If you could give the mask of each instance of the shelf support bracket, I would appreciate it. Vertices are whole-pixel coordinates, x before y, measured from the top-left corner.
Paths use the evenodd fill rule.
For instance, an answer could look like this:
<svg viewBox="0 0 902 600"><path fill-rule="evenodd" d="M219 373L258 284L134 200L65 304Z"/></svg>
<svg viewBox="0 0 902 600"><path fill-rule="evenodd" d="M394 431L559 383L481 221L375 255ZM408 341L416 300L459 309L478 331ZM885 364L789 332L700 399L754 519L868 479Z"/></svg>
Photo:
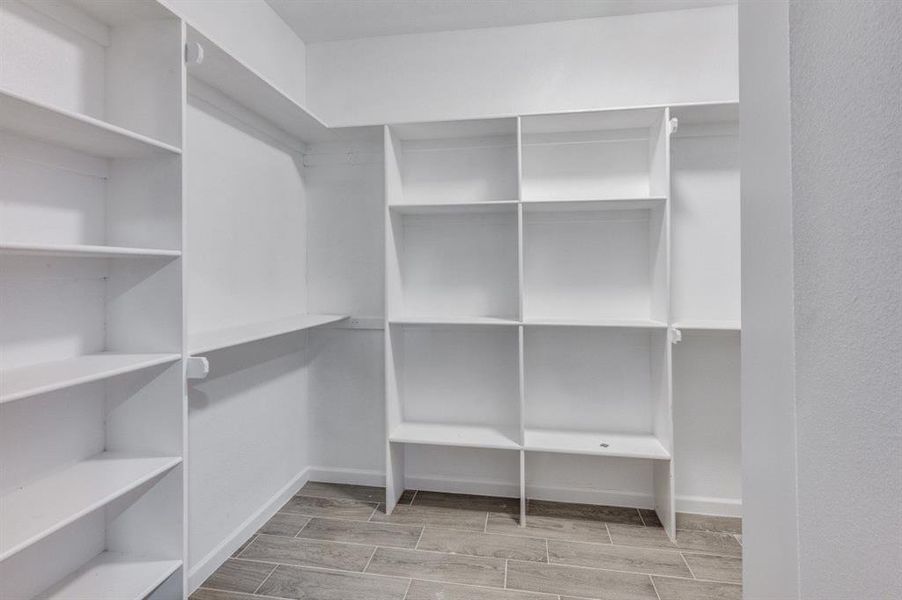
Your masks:
<svg viewBox="0 0 902 600"><path fill-rule="evenodd" d="M669 336L671 344L676 344L682 341L682 335L681 330L674 327L669 327Z"/></svg>
<svg viewBox="0 0 902 600"><path fill-rule="evenodd" d="M186 361L186 377L190 380L203 380L209 375L209 363L207 357L188 357Z"/></svg>
<svg viewBox="0 0 902 600"><path fill-rule="evenodd" d="M679 124L678 118L673 117L669 119L668 128L668 134L671 135L677 132Z"/></svg>

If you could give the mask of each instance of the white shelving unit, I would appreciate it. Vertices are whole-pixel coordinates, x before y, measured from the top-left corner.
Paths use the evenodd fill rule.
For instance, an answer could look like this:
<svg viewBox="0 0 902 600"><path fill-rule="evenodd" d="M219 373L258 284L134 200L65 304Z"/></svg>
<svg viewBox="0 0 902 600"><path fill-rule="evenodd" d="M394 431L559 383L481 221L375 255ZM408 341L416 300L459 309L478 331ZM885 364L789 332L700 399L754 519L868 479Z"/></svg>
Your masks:
<svg viewBox="0 0 902 600"><path fill-rule="evenodd" d="M674 210L671 189L671 137L683 115L690 135L715 129L736 115L733 104L669 109L665 107L531 116L503 119L387 126L385 130L387 511L392 511L404 487L406 445L434 445L520 452L521 524L525 523L526 480L532 453L650 461L655 509L669 534L674 535L675 517L672 358L678 328L738 330L738 313L728 306L739 293L713 280L701 281L709 267L725 268L716 254L733 252L733 246L721 248L713 225L706 224L706 213L718 190L726 195L716 209L728 220L739 196L725 184L712 188L692 180L686 192L683 172L678 178L681 204ZM679 210L678 248L691 251L679 257L677 278L697 278L703 287L677 298L677 318L673 318L672 211ZM730 282L739 265L731 264ZM714 300L704 298L714 288Z"/></svg>
<svg viewBox="0 0 902 600"><path fill-rule="evenodd" d="M0 598L173 598L185 596L185 385L182 272L182 117L185 89L184 22L156 2L69 0L49 3L26 0L2 3L0 16L15 32L4 39L0 87L0 281L0 451L4 474L0 481Z"/></svg>

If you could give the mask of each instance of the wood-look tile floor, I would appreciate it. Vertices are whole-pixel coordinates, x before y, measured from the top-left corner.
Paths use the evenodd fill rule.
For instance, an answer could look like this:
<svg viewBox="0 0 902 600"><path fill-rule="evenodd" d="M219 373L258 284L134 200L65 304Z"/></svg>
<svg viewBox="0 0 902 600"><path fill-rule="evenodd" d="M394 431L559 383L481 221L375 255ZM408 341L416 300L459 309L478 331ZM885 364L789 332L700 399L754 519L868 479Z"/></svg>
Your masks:
<svg viewBox="0 0 902 600"><path fill-rule="evenodd" d="M612 507L529 501L527 528L518 526L519 501L515 499L408 491L392 515L384 515L383 488L310 482L192 594L191 600L652 600L741 600L741 536L735 520L679 515L676 545L667 538L653 511Z"/></svg>

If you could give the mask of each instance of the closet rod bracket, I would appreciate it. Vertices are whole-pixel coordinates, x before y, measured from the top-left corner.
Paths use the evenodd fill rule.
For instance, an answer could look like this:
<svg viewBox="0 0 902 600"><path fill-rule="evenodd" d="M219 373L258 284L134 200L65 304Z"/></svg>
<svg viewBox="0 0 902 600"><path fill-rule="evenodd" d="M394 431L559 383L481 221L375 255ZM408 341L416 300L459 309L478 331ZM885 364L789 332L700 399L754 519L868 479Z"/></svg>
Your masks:
<svg viewBox="0 0 902 600"><path fill-rule="evenodd" d="M192 357L187 357L186 364L186 377L190 380L201 380L206 378L209 373L209 363L207 357Z"/></svg>

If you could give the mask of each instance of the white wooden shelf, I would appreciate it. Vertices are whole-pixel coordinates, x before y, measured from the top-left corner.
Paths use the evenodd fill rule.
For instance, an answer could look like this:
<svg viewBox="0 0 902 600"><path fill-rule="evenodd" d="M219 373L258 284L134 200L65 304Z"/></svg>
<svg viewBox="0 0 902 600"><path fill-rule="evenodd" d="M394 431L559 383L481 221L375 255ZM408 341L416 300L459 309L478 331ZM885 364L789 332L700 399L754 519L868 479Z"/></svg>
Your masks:
<svg viewBox="0 0 902 600"><path fill-rule="evenodd" d="M671 455L656 437L651 435L598 432L569 431L527 428L524 435L524 450L558 453L663 460L669 460Z"/></svg>
<svg viewBox="0 0 902 600"><path fill-rule="evenodd" d="M151 457L120 453L104 452L0 497L0 561L10 556L171 469L181 462L181 457Z"/></svg>
<svg viewBox="0 0 902 600"><path fill-rule="evenodd" d="M48 392L95 381L179 360L181 354L138 354L98 353L73 358L0 371L0 404L13 401Z"/></svg>
<svg viewBox="0 0 902 600"><path fill-rule="evenodd" d="M466 202L454 203L414 203L392 204L387 206L393 213L405 215L443 215L466 214L494 214L508 212L514 212L519 202L515 200L507 201Z"/></svg>
<svg viewBox="0 0 902 600"><path fill-rule="evenodd" d="M168 257L173 258L181 255L180 250L172 250L92 245L65 244L61 245L10 243L0 243L0 254L11 255L39 256L80 257L158 257Z"/></svg>
<svg viewBox="0 0 902 600"><path fill-rule="evenodd" d="M389 319L389 323L393 325L489 325L514 326L519 325L519 321L515 319L510 319L491 317L464 317L442 316L419 316L415 317L399 317Z"/></svg>
<svg viewBox="0 0 902 600"><path fill-rule="evenodd" d="M108 158L131 157L143 157L162 153L179 154L181 150L168 144L88 116L55 107L0 89L0 129L94 155Z"/></svg>
<svg viewBox="0 0 902 600"><path fill-rule="evenodd" d="M520 445L516 440L516 433L512 431L507 431L495 426L485 426L439 423L403 422L394 429L388 438L392 442L445 446L487 448L496 449L520 449Z"/></svg>
<svg viewBox="0 0 902 600"><path fill-rule="evenodd" d="M737 320L710 320L686 319L674 323L673 327L677 329L688 330L735 331L741 331L741 322Z"/></svg>
<svg viewBox="0 0 902 600"><path fill-rule="evenodd" d="M189 335L189 354L194 355L234 346L306 329L339 322L348 318L348 315L318 314L302 314L271 320L198 333Z"/></svg>
<svg viewBox="0 0 902 600"><path fill-rule="evenodd" d="M614 197L610 198L554 199L526 200L522 202L525 208L531 211L571 211L649 209L658 207L666 202L666 197L660 196L651 196L649 197L621 198Z"/></svg>
<svg viewBox="0 0 902 600"><path fill-rule="evenodd" d="M175 560L149 560L106 550L58 583L36 596L41 600L69 600L74 598L100 600L142 600L182 566L182 562Z"/></svg>
<svg viewBox="0 0 902 600"><path fill-rule="evenodd" d="M643 329L667 329L667 322L648 319L602 319L594 320L572 319L544 318L530 318L524 320L523 324L527 326L551 326L574 327L599 327Z"/></svg>
<svg viewBox="0 0 902 600"><path fill-rule="evenodd" d="M261 75L238 60L192 27L188 27L188 45L198 43L203 49L203 60L198 64L188 63L188 71L190 75L218 90L235 101L266 119L278 128L306 143L334 140L337 136L323 122Z"/></svg>

